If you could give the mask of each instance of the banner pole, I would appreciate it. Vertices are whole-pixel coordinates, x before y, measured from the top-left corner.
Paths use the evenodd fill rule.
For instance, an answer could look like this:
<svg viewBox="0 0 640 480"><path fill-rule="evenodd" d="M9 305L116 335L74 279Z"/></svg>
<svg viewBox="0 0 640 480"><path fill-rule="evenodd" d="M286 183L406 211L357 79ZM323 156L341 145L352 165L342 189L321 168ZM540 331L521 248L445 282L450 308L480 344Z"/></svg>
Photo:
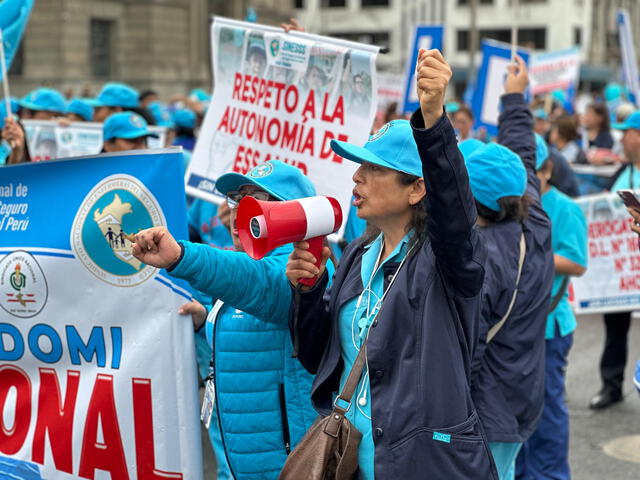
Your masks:
<svg viewBox="0 0 640 480"><path fill-rule="evenodd" d="M10 117L12 114L11 109L9 89L9 81L6 66L6 60L4 46L2 29L0 29L0 61L2 72L3 87L5 104L7 117Z"/></svg>
<svg viewBox="0 0 640 480"><path fill-rule="evenodd" d="M513 21L511 35L512 44L511 53L511 59L514 63L517 54L518 34L518 26L519 4L519 0L512 0L513 4Z"/></svg>

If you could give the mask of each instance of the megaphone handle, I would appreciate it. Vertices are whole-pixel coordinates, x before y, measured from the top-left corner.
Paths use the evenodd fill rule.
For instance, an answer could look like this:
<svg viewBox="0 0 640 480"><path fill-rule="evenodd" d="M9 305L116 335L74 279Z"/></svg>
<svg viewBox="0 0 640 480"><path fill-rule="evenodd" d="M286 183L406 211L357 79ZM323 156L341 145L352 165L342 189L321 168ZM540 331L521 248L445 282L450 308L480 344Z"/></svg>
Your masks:
<svg viewBox="0 0 640 480"><path fill-rule="evenodd" d="M322 253L324 236L319 236L306 240L309 244L309 252L312 253L317 260L315 266L319 268L322 260ZM302 285L310 287L316 283L318 277L300 279L299 281Z"/></svg>

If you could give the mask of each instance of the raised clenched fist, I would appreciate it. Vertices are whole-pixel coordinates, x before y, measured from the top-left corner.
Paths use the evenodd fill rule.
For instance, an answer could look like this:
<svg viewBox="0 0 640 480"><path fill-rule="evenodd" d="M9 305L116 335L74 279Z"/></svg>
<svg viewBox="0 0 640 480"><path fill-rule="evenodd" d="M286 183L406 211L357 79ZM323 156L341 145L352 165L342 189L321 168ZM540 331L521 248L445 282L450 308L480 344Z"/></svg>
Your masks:
<svg viewBox="0 0 640 480"><path fill-rule="evenodd" d="M451 69L439 50L427 50L421 49L418 58L416 80L417 78L417 92L426 129L432 127L442 115L444 111L444 102L445 92L452 75Z"/></svg>

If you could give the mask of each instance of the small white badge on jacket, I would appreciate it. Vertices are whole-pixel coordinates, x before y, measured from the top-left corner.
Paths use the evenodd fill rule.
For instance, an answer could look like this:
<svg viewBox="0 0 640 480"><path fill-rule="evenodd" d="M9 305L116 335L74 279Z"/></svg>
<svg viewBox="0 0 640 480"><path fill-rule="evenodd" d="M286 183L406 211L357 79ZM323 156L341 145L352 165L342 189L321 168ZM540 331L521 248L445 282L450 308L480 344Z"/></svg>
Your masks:
<svg viewBox="0 0 640 480"><path fill-rule="evenodd" d="M208 380L206 383L205 392L202 405L201 412L201 420L205 427L209 429L213 412L215 401L215 388L214 384L212 380Z"/></svg>

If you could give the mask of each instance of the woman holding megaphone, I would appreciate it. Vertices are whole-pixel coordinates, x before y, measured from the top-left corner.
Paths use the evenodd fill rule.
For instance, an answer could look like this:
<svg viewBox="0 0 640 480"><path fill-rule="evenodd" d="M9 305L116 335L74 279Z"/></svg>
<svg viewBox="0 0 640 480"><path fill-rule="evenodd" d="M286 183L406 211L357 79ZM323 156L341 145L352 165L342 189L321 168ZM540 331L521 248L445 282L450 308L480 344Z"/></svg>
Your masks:
<svg viewBox="0 0 640 480"><path fill-rule="evenodd" d="M409 121L397 120L387 124L362 147L334 141L331 148L341 156L361 165L353 176L356 213L370 224L369 235L351 244L345 251L335 275L331 289L327 291L326 254L318 269L305 241L297 243L287 265L287 276L300 295L291 316L290 327L299 344L299 358L307 370L316 375L312 390L312 403L324 418L321 431L314 426L287 461L280 478L316 478L314 468L336 468L335 478L348 478L357 468L360 479L497 479L497 474L469 392L469 370L477 335L486 251L474 227L477 215L465 165L453 129L444 112L444 96L452 71L438 50L420 51L416 83L421 107ZM325 465L314 464L313 447L325 432L340 432L342 461L336 466L331 453ZM313 288L298 287L300 279L320 276ZM356 457L351 449L361 435ZM333 430L334 420L340 425Z"/></svg>
<svg viewBox="0 0 640 480"><path fill-rule="evenodd" d="M292 249L290 245L279 247L257 262L245 253L238 237L237 214L238 201L247 196L262 201L284 201L314 196L315 188L299 169L279 161L268 161L245 174L229 173L218 178L216 187L226 198L231 210L231 235L236 251L221 250L205 245L183 241L177 242L163 226L149 229L136 234L133 255L146 264L166 269L172 276L186 280L197 290L218 299L208 315L203 306L193 302L182 307L183 313L191 313L196 326L205 328L207 339L214 351L208 380L202 417L205 424L219 422L223 448L215 450L218 457L227 458L233 478L247 480L276 479L290 451L296 446L316 416L310 403L310 391L312 378L292 355L293 347L287 323L292 294L285 273L287 258ZM215 399L216 409L206 406Z"/></svg>

